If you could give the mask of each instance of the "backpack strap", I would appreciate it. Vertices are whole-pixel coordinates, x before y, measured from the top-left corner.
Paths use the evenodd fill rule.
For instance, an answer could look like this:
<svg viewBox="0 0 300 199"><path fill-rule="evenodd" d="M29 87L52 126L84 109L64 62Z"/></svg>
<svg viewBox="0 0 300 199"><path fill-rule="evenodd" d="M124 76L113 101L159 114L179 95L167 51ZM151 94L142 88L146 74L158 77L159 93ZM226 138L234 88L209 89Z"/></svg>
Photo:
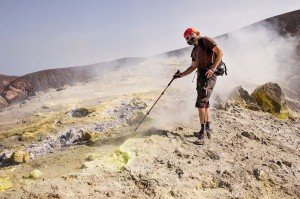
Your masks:
<svg viewBox="0 0 300 199"><path fill-rule="evenodd" d="M225 69L224 73L225 71L225 75L227 75L227 68L225 63L223 62L222 62L224 66Z"/></svg>

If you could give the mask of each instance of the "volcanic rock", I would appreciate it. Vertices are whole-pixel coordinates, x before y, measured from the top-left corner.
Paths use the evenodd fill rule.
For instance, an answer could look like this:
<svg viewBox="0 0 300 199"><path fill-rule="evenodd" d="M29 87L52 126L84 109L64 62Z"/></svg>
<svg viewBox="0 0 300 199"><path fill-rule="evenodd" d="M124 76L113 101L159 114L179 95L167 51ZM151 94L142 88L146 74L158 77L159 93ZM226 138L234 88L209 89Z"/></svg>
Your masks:
<svg viewBox="0 0 300 199"><path fill-rule="evenodd" d="M252 94L251 95L256 101L263 111L268 112L280 118L287 118L289 114L286 106L285 97L283 92L281 88L277 83L273 83L269 82L256 88Z"/></svg>
<svg viewBox="0 0 300 199"><path fill-rule="evenodd" d="M79 108L72 111L72 117L84 117L90 114L90 111L88 109L84 108Z"/></svg>
<svg viewBox="0 0 300 199"><path fill-rule="evenodd" d="M241 135L250 139L256 140L260 140L259 139L254 133L246 131L242 131L241 134Z"/></svg>
<svg viewBox="0 0 300 199"><path fill-rule="evenodd" d="M286 160L282 161L283 164L289 167L292 167L292 163L288 161L284 161Z"/></svg>
<svg viewBox="0 0 300 199"><path fill-rule="evenodd" d="M144 113L139 111L140 112L136 112L132 114L131 118L130 118L126 120L129 125L132 125L137 123L141 121L144 116L145 116Z"/></svg>
<svg viewBox="0 0 300 199"><path fill-rule="evenodd" d="M209 150L207 152L206 150L207 157L208 155L211 159L215 160L219 160L220 158L220 157L216 152Z"/></svg>
<svg viewBox="0 0 300 199"><path fill-rule="evenodd" d="M82 132L82 134L80 140L83 141L87 141L92 139L92 134L89 132Z"/></svg>
<svg viewBox="0 0 300 199"><path fill-rule="evenodd" d="M11 156L11 160L13 164L17 164L29 162L29 157L30 157L28 152L24 152L20 150L13 152Z"/></svg>
<svg viewBox="0 0 300 199"><path fill-rule="evenodd" d="M20 77L18 77L6 84L0 92L0 97L1 95L2 99L1 101L4 101L9 104L14 101L22 101L28 97L28 95L31 95L32 93L33 88L31 84L25 79ZM1 103L2 105L4 104L2 103Z"/></svg>
<svg viewBox="0 0 300 199"><path fill-rule="evenodd" d="M29 175L30 178L34 179L38 179L42 178L43 174L40 170L34 169L36 170L31 171Z"/></svg>
<svg viewBox="0 0 300 199"><path fill-rule="evenodd" d="M260 108L257 104L254 98L250 95L249 94L242 86L237 86L239 87L234 88L231 92L229 96L229 99L232 99L240 105L246 108L253 110L260 110Z"/></svg>
<svg viewBox="0 0 300 199"><path fill-rule="evenodd" d="M267 178L267 173L263 170L259 169L255 169L254 168L253 173L257 180L266 180Z"/></svg>

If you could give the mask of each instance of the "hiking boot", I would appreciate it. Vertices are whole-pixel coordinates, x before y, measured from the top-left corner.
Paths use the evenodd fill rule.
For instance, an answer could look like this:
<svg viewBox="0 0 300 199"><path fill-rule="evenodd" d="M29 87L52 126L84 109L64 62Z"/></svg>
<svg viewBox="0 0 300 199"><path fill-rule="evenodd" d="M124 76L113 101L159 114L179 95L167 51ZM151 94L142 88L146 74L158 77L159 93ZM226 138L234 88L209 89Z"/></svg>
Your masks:
<svg viewBox="0 0 300 199"><path fill-rule="evenodd" d="M201 129L200 132L195 132L194 135L199 139L195 141L193 143L197 145L204 145L204 141L205 131L204 129Z"/></svg>
<svg viewBox="0 0 300 199"><path fill-rule="evenodd" d="M193 142L193 144L198 145L204 145L204 143L205 145L204 140L197 140Z"/></svg>
<svg viewBox="0 0 300 199"><path fill-rule="evenodd" d="M211 139L212 128L211 130L210 126L210 122L207 122L205 126L205 128L208 139Z"/></svg>
<svg viewBox="0 0 300 199"><path fill-rule="evenodd" d="M203 129L202 128L198 134L197 138L200 140L203 140L205 136L205 130Z"/></svg>
<svg viewBox="0 0 300 199"><path fill-rule="evenodd" d="M200 130L200 132L194 132L194 136L198 138L199 139L203 139L204 137L204 133L205 135L204 131Z"/></svg>
<svg viewBox="0 0 300 199"><path fill-rule="evenodd" d="M206 129L207 138L210 139L211 139L211 137L212 129L210 128L208 129Z"/></svg>

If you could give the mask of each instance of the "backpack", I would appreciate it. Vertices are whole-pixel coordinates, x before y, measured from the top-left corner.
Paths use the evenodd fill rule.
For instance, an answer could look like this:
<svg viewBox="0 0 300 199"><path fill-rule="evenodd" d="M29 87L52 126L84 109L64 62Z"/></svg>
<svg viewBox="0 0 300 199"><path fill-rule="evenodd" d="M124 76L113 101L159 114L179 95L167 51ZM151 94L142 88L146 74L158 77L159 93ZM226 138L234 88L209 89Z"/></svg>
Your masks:
<svg viewBox="0 0 300 199"><path fill-rule="evenodd" d="M215 73L218 76L223 76L225 72L225 75L227 75L227 68L225 63L221 60L220 64L217 67ZM200 46L207 52L210 54L213 53L213 60L212 60L213 62L216 57L217 56L216 53L209 49L207 49L207 48L204 41L203 36L202 39L201 37L199 41Z"/></svg>

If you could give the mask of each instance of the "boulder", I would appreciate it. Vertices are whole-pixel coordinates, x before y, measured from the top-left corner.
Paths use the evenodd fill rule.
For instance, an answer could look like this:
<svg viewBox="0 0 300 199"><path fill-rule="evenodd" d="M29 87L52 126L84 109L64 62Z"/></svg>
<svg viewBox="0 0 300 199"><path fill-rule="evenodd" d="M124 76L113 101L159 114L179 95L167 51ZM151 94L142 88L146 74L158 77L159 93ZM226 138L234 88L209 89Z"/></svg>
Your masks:
<svg viewBox="0 0 300 199"><path fill-rule="evenodd" d="M81 135L80 134L84 131L81 131L77 133L73 132L75 131L71 129L72 130L70 130L64 134L63 133L60 137L60 142L62 145L66 145L75 143L79 141Z"/></svg>
<svg viewBox="0 0 300 199"><path fill-rule="evenodd" d="M29 82L24 78L20 77L16 77L7 82L3 88L0 93L1 98L0 107L2 107L3 108L8 106L13 103L17 102L21 102L33 93L32 92L33 88L30 82ZM19 105L22 106L22 104Z"/></svg>
<svg viewBox="0 0 300 199"><path fill-rule="evenodd" d="M91 140L93 136L92 133L88 132L83 132L83 130L81 136L80 140L83 141L87 141Z"/></svg>
<svg viewBox="0 0 300 199"><path fill-rule="evenodd" d="M207 156L214 160L219 160L220 158L220 157L216 152L209 150L207 151L206 152Z"/></svg>
<svg viewBox="0 0 300 199"><path fill-rule="evenodd" d="M36 169L34 169L34 170L30 172L29 177L33 179L38 179L42 178L43 174L42 172Z"/></svg>
<svg viewBox="0 0 300 199"><path fill-rule="evenodd" d="M80 117L85 117L89 115L95 111L90 109L84 108L77 108L67 113L68 116L82 118Z"/></svg>
<svg viewBox="0 0 300 199"><path fill-rule="evenodd" d="M175 171L179 178L181 178L184 173L182 169L181 168L177 168L176 171Z"/></svg>
<svg viewBox="0 0 300 199"><path fill-rule="evenodd" d="M2 153L0 156L0 163L6 159L6 153Z"/></svg>
<svg viewBox="0 0 300 199"><path fill-rule="evenodd" d="M30 157L28 152L23 152L22 150L18 150L18 151L13 152L11 156L11 160L13 164L17 164L29 162L29 157Z"/></svg>
<svg viewBox="0 0 300 199"><path fill-rule="evenodd" d="M278 84L269 82L256 88L252 94L250 95L252 96L263 111L268 112L276 116L276 117L284 119L288 117L289 115L286 105L285 97L283 92L281 88Z"/></svg>
<svg viewBox="0 0 300 199"><path fill-rule="evenodd" d="M88 161L95 161L97 159L95 155L90 155L85 159Z"/></svg>
<svg viewBox="0 0 300 199"><path fill-rule="evenodd" d="M292 162L287 161L283 160L282 163L287 166L291 168L292 166Z"/></svg>
<svg viewBox="0 0 300 199"><path fill-rule="evenodd" d="M113 197L114 195L115 194L111 191L108 191L106 194L107 197Z"/></svg>
<svg viewBox="0 0 300 199"><path fill-rule="evenodd" d="M25 152L23 156L23 161L24 163L29 162L30 158L30 154L27 152Z"/></svg>
<svg viewBox="0 0 300 199"><path fill-rule="evenodd" d="M128 119L126 119L127 124L129 125L133 125L140 122L143 118L145 115L143 112L137 111L139 112L134 112L130 118Z"/></svg>
<svg viewBox="0 0 300 199"><path fill-rule="evenodd" d="M254 175L257 180L262 180L262 181L267 179L268 175L264 170L260 169L254 169L253 172Z"/></svg>
<svg viewBox="0 0 300 199"><path fill-rule="evenodd" d="M78 108L72 111L72 117L84 117L90 114L90 111L88 109L84 108Z"/></svg>
<svg viewBox="0 0 300 199"><path fill-rule="evenodd" d="M237 104L246 108L253 110L260 110L260 108L256 102L254 97L249 94L242 86L239 86L233 89L232 90L229 95L229 99L234 101Z"/></svg>
<svg viewBox="0 0 300 199"><path fill-rule="evenodd" d="M241 134L241 135L250 139L256 140L259 141L259 139L254 133L246 131L242 131Z"/></svg>

